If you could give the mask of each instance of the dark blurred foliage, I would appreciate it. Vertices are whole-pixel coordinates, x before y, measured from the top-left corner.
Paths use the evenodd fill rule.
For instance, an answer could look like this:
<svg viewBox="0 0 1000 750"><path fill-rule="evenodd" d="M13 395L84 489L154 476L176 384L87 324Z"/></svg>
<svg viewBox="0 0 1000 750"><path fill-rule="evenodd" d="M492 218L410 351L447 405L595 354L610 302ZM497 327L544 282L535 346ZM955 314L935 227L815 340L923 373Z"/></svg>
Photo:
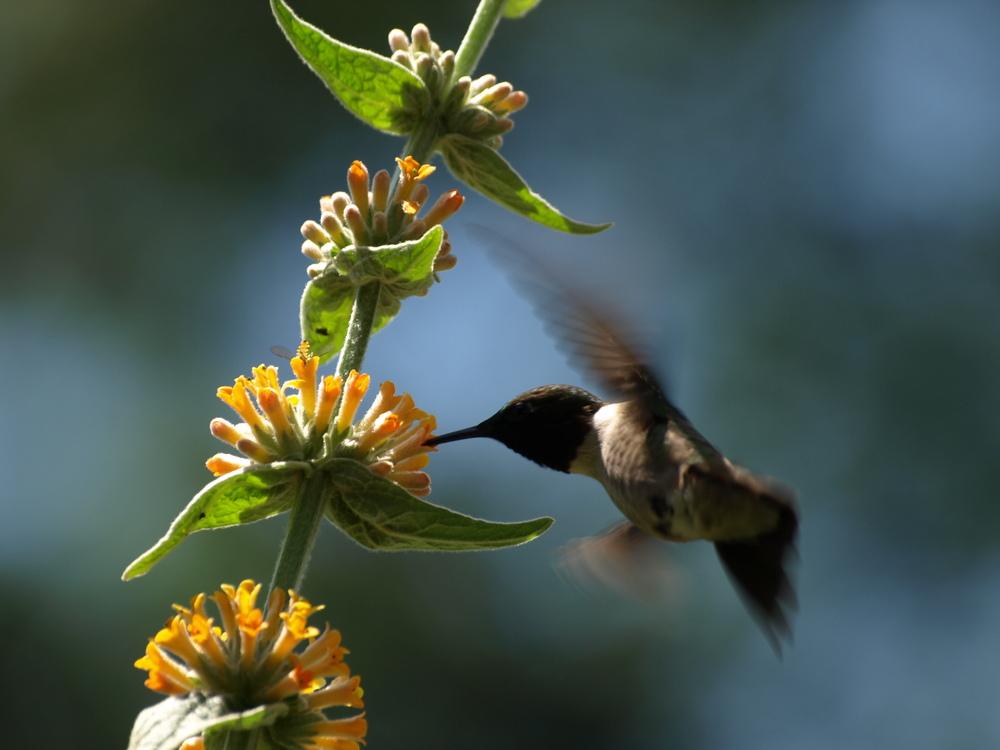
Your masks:
<svg viewBox="0 0 1000 750"><path fill-rule="evenodd" d="M670 601L646 607L578 589L552 571L559 546L611 524L616 513L592 482L542 471L488 442L451 445L432 461L436 502L499 520L551 513L559 523L525 549L466 556L369 555L328 527L321 537L306 588L342 631L367 688L372 747L982 748L999 745L1000 509L993 483L1000 438L1000 240L1000 8L993 2L696 2L544 3L523 22L503 24L483 64L532 95L503 152L546 197L578 219L618 222L605 236L580 239L554 236L473 196L450 227L460 266L372 342L367 367L377 380L391 377L449 430L479 420L519 390L545 382L580 382L462 224L487 223L551 258L624 309L652 340L678 403L734 458L796 487L804 516L797 644L777 662L704 545L670 549L681 583ZM285 520L192 538L146 579L123 585L117 577L207 478L201 462L215 450L207 420L225 412L213 390L297 338L296 301L304 276L297 228L358 157L374 168L389 164L402 143L366 129L343 112L285 45L263 2L37 2L10 5L0 28L0 337L9 386L0 403L4 519L0 527L0 575L4 738L10 747L122 748L134 713L154 700L131 665L174 602L224 581L268 577ZM426 20L438 40L457 46L474 2L298 2L298 12L345 41L383 51L387 29ZM451 185L442 169L433 188Z"/></svg>

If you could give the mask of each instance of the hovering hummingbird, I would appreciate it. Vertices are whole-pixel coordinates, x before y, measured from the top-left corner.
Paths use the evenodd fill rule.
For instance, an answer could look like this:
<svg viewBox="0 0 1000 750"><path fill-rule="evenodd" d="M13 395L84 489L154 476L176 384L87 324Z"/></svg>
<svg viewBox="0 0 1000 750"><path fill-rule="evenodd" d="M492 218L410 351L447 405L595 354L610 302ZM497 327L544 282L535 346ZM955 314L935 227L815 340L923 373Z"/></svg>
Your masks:
<svg viewBox="0 0 1000 750"><path fill-rule="evenodd" d="M475 426L431 438L426 444L434 446L475 437L491 438L546 468L588 476L598 481L627 520L591 542L589 551L638 572L649 542L656 539L674 542L705 540L714 544L721 563L779 655L780 637L791 638L788 611L796 606L795 595L785 567L794 552L799 520L792 492L731 462L697 431L683 413L671 403L646 360L606 310L583 301L586 296L565 287L532 260L530 278L514 278L529 293L564 349L589 370L614 399L608 402L581 388L569 385L546 385L521 393L488 418Z"/></svg>

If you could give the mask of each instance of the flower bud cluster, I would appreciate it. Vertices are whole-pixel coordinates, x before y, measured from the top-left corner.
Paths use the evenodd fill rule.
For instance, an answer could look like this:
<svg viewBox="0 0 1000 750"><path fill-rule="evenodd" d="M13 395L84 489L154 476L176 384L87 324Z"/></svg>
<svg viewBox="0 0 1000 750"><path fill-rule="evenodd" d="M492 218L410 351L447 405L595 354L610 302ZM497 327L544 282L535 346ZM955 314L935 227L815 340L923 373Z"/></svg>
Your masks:
<svg viewBox="0 0 1000 750"><path fill-rule="evenodd" d="M414 72L424 81L446 133L456 133L483 141L495 149L502 145L502 135L513 128L514 123L510 116L527 105L528 98L525 92L515 89L509 82L498 82L496 76L488 74L474 79L464 75L454 81L455 53L450 50L442 51L437 43L432 40L428 27L422 23L414 26L410 35L397 28L389 33L389 45L392 52L392 60Z"/></svg>
<svg viewBox="0 0 1000 750"><path fill-rule="evenodd" d="M456 189L445 192L425 211L431 193L423 181L435 171L435 167L417 162L412 156L396 159L401 174L395 190L391 190L391 178L387 170L380 170L370 177L367 167L360 161L353 161L347 175L348 192L339 191L320 199L321 221L308 220L302 225L301 232L304 238L302 254L315 262L306 269L311 278L318 276L341 249L349 246L374 247L418 239L430 229L451 217L463 204L464 198ZM434 265L434 272L440 272L453 268L456 262L446 233Z"/></svg>

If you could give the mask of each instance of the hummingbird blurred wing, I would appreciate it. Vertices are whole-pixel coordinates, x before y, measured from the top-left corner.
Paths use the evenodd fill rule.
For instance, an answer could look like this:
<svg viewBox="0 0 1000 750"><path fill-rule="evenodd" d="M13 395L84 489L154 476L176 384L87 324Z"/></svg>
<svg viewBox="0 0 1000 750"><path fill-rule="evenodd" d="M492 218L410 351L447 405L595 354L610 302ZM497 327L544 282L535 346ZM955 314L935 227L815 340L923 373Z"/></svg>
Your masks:
<svg viewBox="0 0 1000 750"><path fill-rule="evenodd" d="M676 590L680 578L665 555L662 543L629 522L623 522L610 528L600 535L573 540L561 549L557 569L575 582L585 586L596 584L628 597L646 600L660 599Z"/></svg>
<svg viewBox="0 0 1000 750"><path fill-rule="evenodd" d="M626 327L606 308L587 299L593 296L567 285L553 269L508 239L485 227L475 225L472 230L489 245L503 265L516 289L527 297L562 351L566 354L573 365L590 373L607 392L622 401L633 401L638 409L637 417L647 424L675 419L687 423L686 418L668 399L644 352L635 344Z"/></svg>

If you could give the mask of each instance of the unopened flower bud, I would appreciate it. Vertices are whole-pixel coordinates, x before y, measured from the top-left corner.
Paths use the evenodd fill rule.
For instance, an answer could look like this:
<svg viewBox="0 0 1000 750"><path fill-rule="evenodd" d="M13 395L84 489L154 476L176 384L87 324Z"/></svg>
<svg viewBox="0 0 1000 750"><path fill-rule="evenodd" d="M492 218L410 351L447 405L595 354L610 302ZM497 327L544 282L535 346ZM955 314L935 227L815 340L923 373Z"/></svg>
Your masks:
<svg viewBox="0 0 1000 750"><path fill-rule="evenodd" d="M276 456L255 440L251 438L240 438L235 447L247 456L259 463L268 463L274 460Z"/></svg>
<svg viewBox="0 0 1000 750"><path fill-rule="evenodd" d="M330 242L331 238L323 228L316 222L312 220L307 220L302 226L300 230L303 237L311 241L317 245L322 246Z"/></svg>
<svg viewBox="0 0 1000 750"><path fill-rule="evenodd" d="M501 101L513 92L513 86L508 82L500 82L486 89L474 97L472 101L487 107L495 102Z"/></svg>
<svg viewBox="0 0 1000 750"><path fill-rule="evenodd" d="M344 215L346 222L352 234L355 245L365 244L368 240L368 231L359 209L356 205L352 204L345 209Z"/></svg>
<svg viewBox="0 0 1000 750"><path fill-rule="evenodd" d="M324 212L321 216L321 224L331 237L334 243L340 246L344 246L349 243L344 234L343 227L341 222L334 213L328 212Z"/></svg>
<svg viewBox="0 0 1000 750"><path fill-rule="evenodd" d="M413 190L411 194L410 201L418 206L421 206L425 204L429 196L429 189L425 183L419 183Z"/></svg>
<svg viewBox="0 0 1000 750"><path fill-rule="evenodd" d="M453 84L442 107L442 111L446 113L455 112L465 106L468 100L471 81L468 76L463 76L454 84Z"/></svg>
<svg viewBox="0 0 1000 750"><path fill-rule="evenodd" d="M324 260L323 254L319 247L315 243L310 240L306 240L302 243L301 250L303 255L313 261L320 261Z"/></svg>
<svg viewBox="0 0 1000 750"><path fill-rule="evenodd" d="M415 66L416 73L423 79L427 78L433 66L433 60L428 54L421 53L416 56Z"/></svg>
<svg viewBox="0 0 1000 750"><path fill-rule="evenodd" d="M350 197L344 191L337 191L330 196L330 206L334 214L340 218L343 218L346 208L350 203Z"/></svg>
<svg viewBox="0 0 1000 750"><path fill-rule="evenodd" d="M391 60L411 70L413 69L412 62L412 57L408 51L396 50L391 55Z"/></svg>
<svg viewBox="0 0 1000 750"><path fill-rule="evenodd" d="M468 130L473 132L481 130L487 126L494 118L488 113L482 110L473 111L468 123Z"/></svg>
<svg viewBox="0 0 1000 750"><path fill-rule="evenodd" d="M457 257L453 255L447 255L443 257L435 259L433 266L433 272L438 273L449 270L457 265Z"/></svg>
<svg viewBox="0 0 1000 750"><path fill-rule="evenodd" d="M431 53L431 39L428 27L422 23L418 23L413 28L411 32L412 45L415 50L427 53Z"/></svg>
<svg viewBox="0 0 1000 750"><path fill-rule="evenodd" d="M388 39L390 49L394 51L408 51L410 44L409 40L405 32L400 29L393 29L389 32Z"/></svg>
<svg viewBox="0 0 1000 750"><path fill-rule="evenodd" d="M474 96L484 90L494 85L497 81L496 76L491 74L486 74L472 81L471 80L470 94Z"/></svg>
<svg viewBox="0 0 1000 750"><path fill-rule="evenodd" d="M528 102L528 97L526 93L522 91L514 91L501 101L497 102L490 108L498 114L507 115L512 114L524 108Z"/></svg>
<svg viewBox="0 0 1000 750"><path fill-rule="evenodd" d="M388 224L387 217L384 211L376 211L373 216L372 223L372 232L377 241L380 242L384 241L387 237L388 233Z"/></svg>
<svg viewBox="0 0 1000 750"><path fill-rule="evenodd" d="M425 232L427 228L425 222L421 219L415 219L408 226L403 233L403 239L413 239L421 237Z"/></svg>
<svg viewBox="0 0 1000 750"><path fill-rule="evenodd" d="M491 130L498 135L508 132L514 128L516 122L506 117L496 119L492 125Z"/></svg>
<svg viewBox="0 0 1000 750"><path fill-rule="evenodd" d="M210 423L210 431L213 436L235 447L239 440L246 436L241 434L235 426L227 420L220 418L213 418Z"/></svg>
<svg viewBox="0 0 1000 750"><path fill-rule="evenodd" d="M455 54L451 49L442 53L438 59L438 63L445 77L450 80L454 71L455 63Z"/></svg>
<svg viewBox="0 0 1000 750"><path fill-rule="evenodd" d="M387 170L382 169L375 174L372 181L372 202L375 211L385 211L387 204L389 191L391 182L391 178Z"/></svg>

